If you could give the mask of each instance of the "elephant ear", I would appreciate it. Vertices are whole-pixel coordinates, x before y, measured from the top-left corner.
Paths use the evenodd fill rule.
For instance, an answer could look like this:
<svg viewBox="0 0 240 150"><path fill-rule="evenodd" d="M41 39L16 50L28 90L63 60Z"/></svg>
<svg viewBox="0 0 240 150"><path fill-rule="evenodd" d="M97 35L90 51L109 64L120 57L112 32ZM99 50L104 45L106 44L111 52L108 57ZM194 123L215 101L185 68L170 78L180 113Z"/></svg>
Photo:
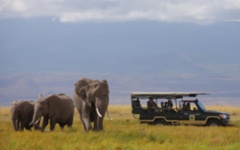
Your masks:
<svg viewBox="0 0 240 150"><path fill-rule="evenodd" d="M15 99L12 103L12 105L10 111L12 114L13 112L13 110L16 109L17 103L17 101Z"/></svg>
<svg viewBox="0 0 240 150"><path fill-rule="evenodd" d="M91 106L91 102L88 102L87 98L88 100L89 98L89 93L88 95L90 86L89 84L91 84L92 80L87 78L83 78L79 80L79 81L75 83L75 90L76 94L80 97L87 103L88 103L89 106Z"/></svg>
<svg viewBox="0 0 240 150"><path fill-rule="evenodd" d="M109 89L108 84L106 80L101 80L103 81L97 81L93 84L95 85L90 87L93 87L91 93L92 97L100 96L101 95L105 95L105 96L109 95Z"/></svg>
<svg viewBox="0 0 240 150"><path fill-rule="evenodd" d="M55 116L53 115L58 114L57 111L59 107L59 104L58 106L60 99L59 97L55 95L52 95L50 96L47 98L46 97L46 101L42 101L42 104L47 107L49 116L50 117Z"/></svg>
<svg viewBox="0 0 240 150"><path fill-rule="evenodd" d="M110 92L109 93L109 88L107 80L103 80L102 82L103 84L103 88L106 89L106 93L104 94L109 94Z"/></svg>
<svg viewBox="0 0 240 150"><path fill-rule="evenodd" d="M109 87L107 81L108 80L101 80L103 81L99 81L98 84L97 89L96 87L94 93L97 95L109 95Z"/></svg>
<svg viewBox="0 0 240 150"><path fill-rule="evenodd" d="M17 103L17 101L15 99L12 103L12 105L16 105Z"/></svg>

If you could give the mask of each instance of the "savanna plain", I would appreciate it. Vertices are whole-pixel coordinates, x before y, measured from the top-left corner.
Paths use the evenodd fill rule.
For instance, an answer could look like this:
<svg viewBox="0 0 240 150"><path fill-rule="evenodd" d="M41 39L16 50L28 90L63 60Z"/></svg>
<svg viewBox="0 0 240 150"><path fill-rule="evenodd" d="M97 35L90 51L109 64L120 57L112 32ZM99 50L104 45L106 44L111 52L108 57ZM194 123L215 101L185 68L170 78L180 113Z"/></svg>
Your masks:
<svg viewBox="0 0 240 150"><path fill-rule="evenodd" d="M77 112L75 109L74 122L72 128L65 127L62 131L58 125L53 132L49 132L49 124L46 128L45 132L36 131L32 130L33 131L14 132L10 117L10 107L0 107L0 150L26 150L30 149L39 150L86 150L90 149L97 150L144 150L167 149L171 150L173 149L196 150L200 149L207 150L217 149L224 150L238 150L240 147L240 107L230 106L217 106L207 107L208 110L217 110L231 113L232 126L224 127L187 126L156 126L144 124L140 124L138 120L133 118L130 106L113 106L109 105L109 110L112 120L108 119L107 115L105 116L104 125L104 131L98 132L91 131L89 132L84 131Z"/></svg>

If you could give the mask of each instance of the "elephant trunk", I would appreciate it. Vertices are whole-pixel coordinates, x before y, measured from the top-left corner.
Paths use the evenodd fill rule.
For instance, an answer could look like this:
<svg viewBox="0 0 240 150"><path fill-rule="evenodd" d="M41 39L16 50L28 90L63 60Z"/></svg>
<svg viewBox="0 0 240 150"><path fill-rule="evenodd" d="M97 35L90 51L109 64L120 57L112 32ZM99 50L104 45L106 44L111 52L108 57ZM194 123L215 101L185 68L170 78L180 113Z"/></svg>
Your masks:
<svg viewBox="0 0 240 150"><path fill-rule="evenodd" d="M31 123L29 124L32 125L36 128L38 128L39 124L39 121L41 117L38 112L38 109L35 109L34 112L33 118Z"/></svg>

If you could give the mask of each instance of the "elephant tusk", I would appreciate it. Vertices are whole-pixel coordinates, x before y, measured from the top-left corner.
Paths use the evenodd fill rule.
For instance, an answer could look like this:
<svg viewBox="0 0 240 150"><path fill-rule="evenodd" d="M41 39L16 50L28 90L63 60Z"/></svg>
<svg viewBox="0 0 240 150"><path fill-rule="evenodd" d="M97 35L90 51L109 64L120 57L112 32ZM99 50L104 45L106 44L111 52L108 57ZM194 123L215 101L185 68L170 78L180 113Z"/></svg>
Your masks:
<svg viewBox="0 0 240 150"><path fill-rule="evenodd" d="M39 122L40 118L34 123L37 124Z"/></svg>
<svg viewBox="0 0 240 150"><path fill-rule="evenodd" d="M43 98L42 94L41 92L38 96L38 100L42 100Z"/></svg>
<svg viewBox="0 0 240 150"><path fill-rule="evenodd" d="M96 111L99 117L103 117L102 116L99 111L97 107L96 106Z"/></svg>
<svg viewBox="0 0 240 150"><path fill-rule="evenodd" d="M31 126L33 124L33 120L29 125Z"/></svg>

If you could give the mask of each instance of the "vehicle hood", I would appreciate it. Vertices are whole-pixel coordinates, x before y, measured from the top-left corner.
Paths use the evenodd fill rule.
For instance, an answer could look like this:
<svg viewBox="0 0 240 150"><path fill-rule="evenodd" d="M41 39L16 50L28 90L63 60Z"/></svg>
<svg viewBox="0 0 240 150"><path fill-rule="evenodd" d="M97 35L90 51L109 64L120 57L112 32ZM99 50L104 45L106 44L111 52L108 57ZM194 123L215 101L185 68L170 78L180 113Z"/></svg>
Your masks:
<svg viewBox="0 0 240 150"><path fill-rule="evenodd" d="M208 110L205 112L209 113L218 114L225 114L229 116L229 113L225 112L223 112L212 110Z"/></svg>

